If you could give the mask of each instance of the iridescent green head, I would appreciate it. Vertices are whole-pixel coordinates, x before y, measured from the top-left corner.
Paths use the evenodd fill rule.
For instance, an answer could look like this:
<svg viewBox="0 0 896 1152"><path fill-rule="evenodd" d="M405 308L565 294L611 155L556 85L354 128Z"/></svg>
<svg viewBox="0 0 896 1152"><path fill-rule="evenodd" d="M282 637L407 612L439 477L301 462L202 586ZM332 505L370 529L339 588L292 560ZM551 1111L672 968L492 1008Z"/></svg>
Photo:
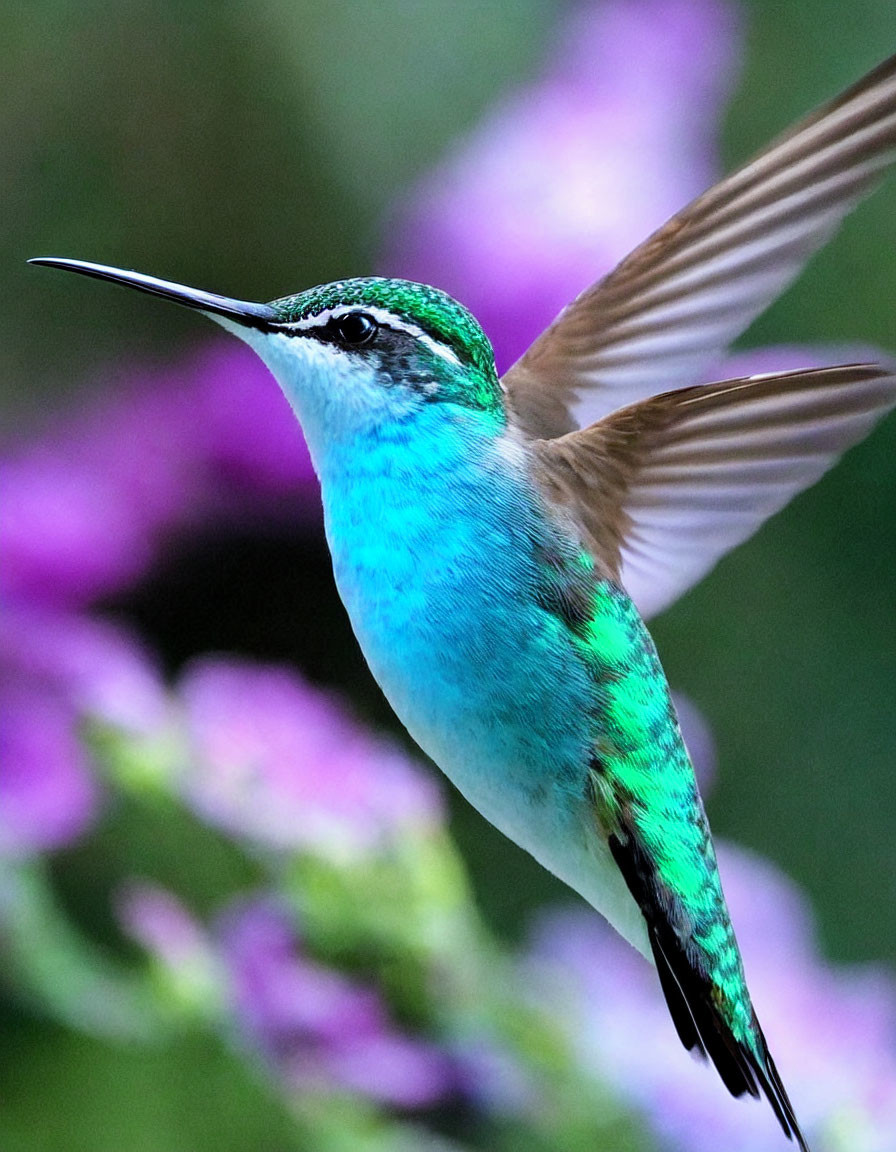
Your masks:
<svg viewBox="0 0 896 1152"><path fill-rule="evenodd" d="M31 262L65 268L133 287L206 312L255 348L277 377L304 424L313 407L319 417L336 419L340 406L358 412L365 404L382 418L424 404L445 403L480 412L503 424L503 396L496 372L492 347L474 317L452 297L432 287L407 281L382 278L351 279L320 286L264 304L249 303L211 294L137 273L74 260L42 258Z"/></svg>
<svg viewBox="0 0 896 1152"><path fill-rule="evenodd" d="M271 302L279 318L278 331L324 343L376 368L383 386L410 388L427 402L448 402L493 413L503 414L502 394L498 382L491 345L474 317L452 297L430 286L396 279L366 278L335 282Z"/></svg>

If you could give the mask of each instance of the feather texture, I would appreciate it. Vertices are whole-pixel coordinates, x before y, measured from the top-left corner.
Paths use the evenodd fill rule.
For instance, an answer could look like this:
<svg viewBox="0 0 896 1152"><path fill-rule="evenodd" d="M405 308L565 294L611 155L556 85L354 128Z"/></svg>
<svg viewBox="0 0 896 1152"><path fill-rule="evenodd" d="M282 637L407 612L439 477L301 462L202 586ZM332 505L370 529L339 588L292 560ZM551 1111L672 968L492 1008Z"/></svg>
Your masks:
<svg viewBox="0 0 896 1152"><path fill-rule="evenodd" d="M874 365L847 366L756 376L664 393L621 410L586 429L533 444L537 478L550 499L565 507L579 527L603 574L620 581L645 618L659 612L707 573L726 552L752 534L762 522L823 474L847 448L861 440L880 417L896 404L896 368Z"/></svg>
<svg viewBox="0 0 896 1152"><path fill-rule="evenodd" d="M658 899L662 884L634 829L628 828L609 838L612 855L644 913L654 958L663 992L679 1037L686 1049L711 1060L728 1090L736 1097L747 1094L758 1098L760 1086L785 1134L796 1141L802 1152L809 1152L792 1106L769 1051L764 1035L752 1009L750 1027L746 1036L738 1037L719 1005L725 1003L710 972L701 964L702 956L689 946L687 929L683 933L668 912L674 901Z"/></svg>
<svg viewBox="0 0 896 1152"><path fill-rule="evenodd" d="M696 384L732 341L794 279L807 259L829 239L842 219L874 186L896 147L896 55L844 93L809 116L754 158L687 206L621 262L616 269L573 301L503 377L510 411L527 437L555 437L662 390Z"/></svg>

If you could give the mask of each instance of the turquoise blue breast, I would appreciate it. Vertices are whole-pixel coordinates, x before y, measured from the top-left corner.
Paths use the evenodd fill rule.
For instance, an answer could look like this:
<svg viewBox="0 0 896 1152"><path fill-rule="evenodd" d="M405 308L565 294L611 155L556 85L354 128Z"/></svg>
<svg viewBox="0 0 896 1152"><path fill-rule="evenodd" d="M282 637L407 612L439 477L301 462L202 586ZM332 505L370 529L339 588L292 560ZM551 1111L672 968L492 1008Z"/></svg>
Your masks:
<svg viewBox="0 0 896 1152"><path fill-rule="evenodd" d="M498 819L493 807L533 802L547 789L581 797L589 751L593 683L561 617L544 602L544 558L553 546L545 517L527 479L520 451L480 414L433 403L398 422L324 452L320 464L327 528L337 582L362 648L376 678L410 733L482 810L512 835L513 813Z"/></svg>

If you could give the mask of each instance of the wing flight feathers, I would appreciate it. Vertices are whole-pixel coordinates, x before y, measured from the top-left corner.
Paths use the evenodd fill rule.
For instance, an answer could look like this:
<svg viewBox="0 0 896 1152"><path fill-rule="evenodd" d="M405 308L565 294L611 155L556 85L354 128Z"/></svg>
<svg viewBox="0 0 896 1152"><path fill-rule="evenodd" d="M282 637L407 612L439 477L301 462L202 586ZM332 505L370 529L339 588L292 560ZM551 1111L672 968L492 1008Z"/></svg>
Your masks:
<svg viewBox="0 0 896 1152"><path fill-rule="evenodd" d="M573 301L504 376L509 406L523 433L534 438L555 437L659 391L695 384L734 339L761 313L799 272L806 260L830 238L844 216L871 190L896 149L896 55L836 99L817 110L728 177L692 202L623 260L616 269Z"/></svg>
<svg viewBox="0 0 896 1152"><path fill-rule="evenodd" d="M817 480L847 448L858 442L896 402L896 366L861 364L749 377L668 392L623 409L587 428L556 439L533 442L536 476L544 492L573 518L601 571L622 583L645 619L662 610L705 575L726 552L744 540L797 493Z"/></svg>

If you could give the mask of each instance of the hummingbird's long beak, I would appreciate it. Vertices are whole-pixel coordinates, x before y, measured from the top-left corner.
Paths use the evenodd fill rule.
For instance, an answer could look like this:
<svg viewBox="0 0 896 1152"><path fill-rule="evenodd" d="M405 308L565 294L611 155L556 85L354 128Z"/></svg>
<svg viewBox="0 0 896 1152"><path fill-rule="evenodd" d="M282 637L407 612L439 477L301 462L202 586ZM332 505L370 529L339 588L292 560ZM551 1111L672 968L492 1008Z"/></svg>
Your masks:
<svg viewBox="0 0 896 1152"><path fill-rule="evenodd" d="M89 276L128 286L210 314L226 317L243 326L267 330L282 323L282 319L270 305L237 300L170 282L144 274L79 260L51 257L30 258L29 264L52 267L70 270Z"/></svg>

